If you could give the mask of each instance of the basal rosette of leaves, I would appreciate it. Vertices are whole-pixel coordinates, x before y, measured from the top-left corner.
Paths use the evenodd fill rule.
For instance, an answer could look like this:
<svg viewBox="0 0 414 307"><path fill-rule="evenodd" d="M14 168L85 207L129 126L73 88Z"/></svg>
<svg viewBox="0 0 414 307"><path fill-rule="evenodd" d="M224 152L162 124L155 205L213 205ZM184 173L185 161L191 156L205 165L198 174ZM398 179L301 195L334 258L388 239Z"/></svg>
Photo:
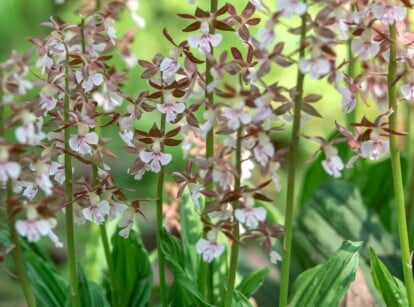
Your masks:
<svg viewBox="0 0 414 307"><path fill-rule="evenodd" d="M152 36L168 45L170 50L151 50L150 58L139 58L133 46L146 22L139 14L137 0L96 1L85 2L73 24L55 16L41 24L49 33L43 37L29 39L34 49L21 56L16 50L0 66L0 181L4 227L0 229L0 261L5 261L8 273L18 278L28 306L149 306L234 306L269 305L328 306L348 300L352 291L347 292L359 269L363 271L367 286L377 303L414 305L410 237L413 221L413 183L411 104L413 99L411 5L408 1L347 1L251 0L238 3L189 1L185 12L177 12L165 28ZM56 268L47 255L47 239L64 254L67 271ZM314 135L309 126L322 122L330 129L321 135ZM333 105L342 112L331 121L324 118ZM332 102L323 90L328 87L342 97ZM98 254L100 265L84 261L89 254ZM125 18L134 25L130 30L118 26ZM318 147L311 157L303 147ZM401 260L401 267L381 256ZM126 84L139 84L132 91ZM396 118L406 111L406 120ZM405 157L401 164L400 151Z"/></svg>

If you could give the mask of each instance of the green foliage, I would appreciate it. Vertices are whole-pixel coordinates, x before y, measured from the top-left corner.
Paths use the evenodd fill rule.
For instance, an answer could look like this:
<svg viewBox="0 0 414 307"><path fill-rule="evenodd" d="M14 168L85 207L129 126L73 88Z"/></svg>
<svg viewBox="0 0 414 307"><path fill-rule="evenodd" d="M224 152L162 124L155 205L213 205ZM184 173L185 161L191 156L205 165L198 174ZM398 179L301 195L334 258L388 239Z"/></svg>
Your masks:
<svg viewBox="0 0 414 307"><path fill-rule="evenodd" d="M328 257L343 240L364 241L364 246L361 251L361 255L365 262L369 263L369 246L373 247L384 259L387 265L394 274L401 271L400 262L398 254L398 245L394 238L383 227L378 216L366 208L363 198L358 188L351 184L346 182L335 180L324 184L318 189L313 194L303 207L296 220L293 244L296 252L294 259L299 269L305 269L322 261Z"/></svg>
<svg viewBox="0 0 414 307"><path fill-rule="evenodd" d="M235 289L233 294L233 298L232 307L250 307L252 306L248 300L248 298L241 292L236 289Z"/></svg>
<svg viewBox="0 0 414 307"><path fill-rule="evenodd" d="M257 271L251 273L244 276L242 280L236 289L245 296L249 298L249 297L253 296L263 283L270 272L271 269L267 267Z"/></svg>
<svg viewBox="0 0 414 307"><path fill-rule="evenodd" d="M195 280L197 280L200 257L195 251L194 247L196 243L202 236L202 230L203 226L199 216L195 210L192 202L190 196L184 196L179 208L181 229L181 236L183 248L183 252L184 262L185 267L191 274Z"/></svg>
<svg viewBox="0 0 414 307"><path fill-rule="evenodd" d="M378 291L382 296L387 306L408 306L408 302L407 298L406 289L403 283L397 278L391 275L387 268L382 262L376 255L372 248L370 253L371 265L371 273L375 286Z"/></svg>
<svg viewBox="0 0 414 307"><path fill-rule="evenodd" d="M67 299L69 286L67 281L57 273L54 267L51 263L47 262L36 254L30 251L26 251L24 255L25 259L25 263L28 275L31 282L31 286L38 306L64 306L65 302Z"/></svg>
<svg viewBox="0 0 414 307"><path fill-rule="evenodd" d="M389 159L373 163L370 161L358 159L352 168L344 171L344 177L346 181L351 182L363 192L362 197L364 206L374 209L379 216L382 223L387 231L393 231L394 210L392 203L394 196L393 181L390 175L392 171ZM321 163L324 158L322 153L309 168L304 177L304 183L301 195L301 205L305 204L307 200L311 197L314 191L323 183L328 181L333 182L339 182L339 179L332 179L322 168ZM350 154L346 144L343 143L338 145L339 155L345 157ZM406 179L407 159L401 156L401 162L403 175L403 179Z"/></svg>
<svg viewBox="0 0 414 307"><path fill-rule="evenodd" d="M80 306L97 307L109 307L111 306L105 297L105 296L100 287L95 283L87 279L84 271L79 264L77 269L78 283L78 288L79 294ZM72 306L72 297L69 295L65 305L67 307ZM56 305L59 306L64 306L62 305Z"/></svg>
<svg viewBox="0 0 414 307"><path fill-rule="evenodd" d="M329 259L324 263L319 265L304 272L298 277L294 283L289 304L292 306L318 306L323 307L338 306L354 278L358 267L359 254L358 254L363 242L357 242L345 241L337 252Z"/></svg>
<svg viewBox="0 0 414 307"><path fill-rule="evenodd" d="M152 283L153 279L151 267L147 252L144 247L136 232L131 230L128 238L122 238L116 231L112 238L113 251L112 252L112 259L114 268L113 277L114 282L113 287L113 301L116 306L124 307L139 307L146 306L150 298L152 289Z"/></svg>
<svg viewBox="0 0 414 307"><path fill-rule="evenodd" d="M185 299L190 305L201 306L212 306L206 302L199 291L195 281L185 267L184 262L184 256L179 241L164 229L161 231L161 248L165 258L173 272L175 285L173 290L177 290L182 294L174 293L170 296L170 300L179 298L181 300ZM175 301L172 305L175 305L179 302Z"/></svg>

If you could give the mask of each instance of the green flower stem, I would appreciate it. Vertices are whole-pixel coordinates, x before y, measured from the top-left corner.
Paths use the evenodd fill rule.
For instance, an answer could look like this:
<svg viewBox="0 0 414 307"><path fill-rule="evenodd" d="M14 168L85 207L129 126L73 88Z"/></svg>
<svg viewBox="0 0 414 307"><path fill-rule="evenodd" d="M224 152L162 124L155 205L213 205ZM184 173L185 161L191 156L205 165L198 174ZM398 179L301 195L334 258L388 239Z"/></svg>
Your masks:
<svg viewBox="0 0 414 307"><path fill-rule="evenodd" d="M236 275L239 250L240 233L239 224L236 219L234 219L233 226L233 240L231 250L230 263L228 279L227 283L227 287L224 300L224 307L232 307L232 302ZM239 128L237 132L236 149L236 159L235 163L237 174L235 181L235 190L239 189L241 185L241 171L242 173L241 164L241 144L242 128ZM235 200L233 207L235 211L239 206L239 202Z"/></svg>
<svg viewBox="0 0 414 307"><path fill-rule="evenodd" d="M28 307L36 307L36 302L35 298L31 289L29 280L24 262L24 259L17 232L15 228L15 220L13 216L12 207L8 204L8 215L10 238L11 242L14 246L12 253L13 258L15 263L18 275L22 288ZM7 199L10 200L12 199L12 187L10 179L7 184Z"/></svg>
<svg viewBox="0 0 414 307"><path fill-rule="evenodd" d="M299 145L299 137L301 121L301 112L303 99L304 75L298 68L297 74L296 91L294 105L294 112L293 125L291 133L291 141L289 153L289 159L286 202L285 219L285 233L283 245L283 257L281 271L280 295L279 306L283 307L287 306L288 301L289 281L290 265L292 249L293 225L294 202L295 192L295 181L298 157ZM299 54L299 59L303 58L305 53L304 45L306 34L306 13L301 18L301 35L300 40L301 46Z"/></svg>
<svg viewBox="0 0 414 307"><path fill-rule="evenodd" d="M111 251L105 223L99 225L101 239L104 251L105 259L107 264L108 272L110 283L110 288L113 289L114 281L113 268L113 264L111 255ZM99 185L98 167L95 165L93 165L92 168L94 183ZM115 301L113 296L111 296L113 305L114 306L116 306ZM95 131L99 136L99 129L95 129Z"/></svg>
<svg viewBox="0 0 414 307"><path fill-rule="evenodd" d="M101 238L104 250L104 253L107 265L109 278L111 285L110 285L112 290L114 284L113 273L113 266L109 241L107 233L105 224L99 225ZM85 27L85 20L83 17L81 20L80 30L81 42L82 53L86 53L86 42L84 33ZM99 183L98 167L96 165L92 165L93 180L95 185L98 185ZM95 130L94 128L95 133L99 136L101 135L100 126L100 117L98 117L96 121ZM97 11L99 8L101 2L97 1Z"/></svg>
<svg viewBox="0 0 414 307"><path fill-rule="evenodd" d="M207 85L211 83L214 79L211 73L211 68L212 68L211 64L207 59L206 62L205 72L206 76L206 81L205 96L209 104L212 105L214 104L214 91L209 92L207 89ZM215 141L214 136L214 124L213 126L208 133L206 139L206 159L210 158L214 156ZM210 12L214 14L217 10L218 2L218 0L211 0L211 5ZM210 31L213 35L215 33L215 29L211 27ZM212 56L214 54L214 50L212 47L211 52Z"/></svg>
<svg viewBox="0 0 414 307"><path fill-rule="evenodd" d="M159 173L157 187L157 199L156 210L157 232L157 248L159 267L159 271L160 289L162 304L163 307L168 307L168 302L167 289L165 275L165 262L164 255L161 249L161 232L163 228L163 197L164 187L165 171L164 166L161 165L161 169ZM163 134L165 132L166 120L166 115L162 113L161 120L161 130ZM160 145L161 152L164 152L164 145L162 141ZM161 103L163 103L163 95Z"/></svg>
<svg viewBox="0 0 414 307"><path fill-rule="evenodd" d="M32 290L31 291L29 280L27 274L23 256L19 241L19 238L15 228L15 220L13 216L12 207L6 203L8 216L9 230L11 243L15 246L13 247L12 254L16 267L19 278L26 301L29 307L33 307L36 306L36 303ZM4 116L3 91L3 72L0 68L0 136L4 138L4 124L5 120ZM12 190L11 181L9 180L7 184L7 200L12 200ZM3 194L2 197L3 201Z"/></svg>
<svg viewBox="0 0 414 307"><path fill-rule="evenodd" d="M414 126L412 122L412 117L414 114L414 107L412 103L406 102L406 123L407 137L405 143L407 155L407 169L409 170L407 173L407 183L409 184L407 192L407 206L406 210L407 222L409 237L410 246L414 245L414 184L414 148L413 144L414 140ZM414 31L413 17L413 10L407 10L407 18L408 30L412 32Z"/></svg>
<svg viewBox="0 0 414 307"><path fill-rule="evenodd" d="M5 122L4 111L5 107L3 101L4 92L3 91L3 85L2 87L3 81L3 77L4 77L2 68L0 66L0 136L3 137L4 137Z"/></svg>
<svg viewBox="0 0 414 307"><path fill-rule="evenodd" d="M67 204L65 209L66 229L66 233L68 253L69 262L70 278L72 302L72 307L79 307L78 279L77 276L76 260L74 238L73 204L73 190L72 165L71 156L66 153L70 152L69 141L70 135L68 126L64 131L64 144L65 154L64 159L65 181L65 186L66 200ZM64 121L66 125L70 126L70 116L69 118L70 105L69 92L70 94L69 83L69 50L65 44L66 59L65 62L65 85L64 108Z"/></svg>
<svg viewBox="0 0 414 307"><path fill-rule="evenodd" d="M390 134L390 148L395 197L398 223L399 239L401 247L404 278L406 287L409 306L414 306L414 284L412 272L410 250L409 245L405 211L404 191L403 186L401 169L400 156L398 145L398 138L395 134ZM389 125L391 130L397 130L398 118L397 92L394 82L396 78L397 63L396 62L396 53L397 49L396 40L396 28L395 23L389 26L390 36L390 52L388 72L388 90L389 108L394 111L390 117L390 121Z"/></svg>
<svg viewBox="0 0 414 307"><path fill-rule="evenodd" d="M213 273L212 264L208 264L201 259L200 260L199 272L198 281L198 286L200 291L207 299L207 301L211 303L213 300ZM206 65L205 70L206 78L205 76L206 81L205 96L209 104L212 105L214 104L214 92L208 92L207 85L213 81L213 77L211 74L211 63L206 59ZM206 140L206 152L205 156L207 160L208 159L214 156L215 141L214 136L214 127L211 128L207 135ZM218 6L218 0L210 0L210 13L216 13ZM215 33L215 29L211 27L210 31L213 35ZM214 54L214 48L211 48L211 54ZM206 202L208 201L206 198Z"/></svg>
<svg viewBox="0 0 414 307"><path fill-rule="evenodd" d="M414 307L414 287L413 274L411 264L411 260L406 221L405 210L404 192L401 169L400 156L398 145L398 137L394 134L390 134L390 149L392 169L392 173L394 185L395 198L396 206L399 237L401 248L404 278L409 306ZM397 49L396 38L396 27L395 23L389 26L390 38L390 50L388 72L388 90L389 108L394 111L389 120L389 126L391 130L397 130L398 120L397 90L395 84L397 67L396 56Z"/></svg>
<svg viewBox="0 0 414 307"><path fill-rule="evenodd" d="M414 158L413 147L412 142L414 142L413 135L414 137L414 126L411 121L414 111L413 107L410 103L406 103L407 112L406 115L406 123L407 135L405 144L406 148L407 156L407 181L408 185L407 194L407 202L406 213L407 223L409 238L410 245L413 246L414 244L414 182L414 164L413 162Z"/></svg>
<svg viewBox="0 0 414 307"><path fill-rule="evenodd" d="M347 42L347 57L348 61L347 70L347 75L351 78L353 78L355 75L355 62L353 59L353 54L351 46L352 44L352 38L349 38ZM357 107L354 110L346 115L348 123L353 123L355 122ZM350 154L351 155L352 155L351 151Z"/></svg>
<svg viewBox="0 0 414 307"><path fill-rule="evenodd" d="M24 296L29 307L36 307L36 301L32 291L24 262L22 250L20 246L19 237L16 230L15 225L15 220L13 216L13 211L11 206L7 204L6 200L7 212L7 218L9 225L10 238L10 242L14 245L12 252L13 259L16 266L17 272L23 291ZM0 66L0 137L4 138L4 124L5 120L4 116L3 91L3 70ZM7 183L6 197L10 201L13 197L13 191L10 179ZM1 197L1 201L4 202L4 195L2 192Z"/></svg>

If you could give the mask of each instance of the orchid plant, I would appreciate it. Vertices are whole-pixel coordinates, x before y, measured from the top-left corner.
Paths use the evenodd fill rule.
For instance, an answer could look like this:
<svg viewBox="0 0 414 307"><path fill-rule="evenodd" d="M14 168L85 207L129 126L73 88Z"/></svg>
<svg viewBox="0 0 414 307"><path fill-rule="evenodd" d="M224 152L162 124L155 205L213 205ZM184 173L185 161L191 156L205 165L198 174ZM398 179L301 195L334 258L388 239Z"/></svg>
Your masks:
<svg viewBox="0 0 414 307"><path fill-rule="evenodd" d="M411 114L414 88L410 70L414 53L410 19L412 4L407 1L330 0L318 1L281 0L276 2L255 0L234 4L211 0L209 6L189 0L189 13L178 13L177 18L185 25L182 30L165 28L161 34L171 48L167 51L155 50L152 59L138 59L131 45L145 22L137 13L138 2L131 0L109 0L82 7L80 21L74 25L55 17L41 24L49 30L47 37L30 39L35 49L21 56L14 50L10 59L0 64L0 185L2 189L4 217L8 225L0 260L11 254L28 306L88 306L96 304L107 306L143 306L153 302L165 306L249 306L254 303L254 294L271 270L262 269L246 275L240 268L245 261L244 247L255 245L266 257L266 266L281 273L277 298L280 306L334 306L340 303L356 274L361 243L346 242L324 265L304 271L293 283L296 242L302 207L297 187L308 185L302 172L304 159L327 174L309 178L317 183L328 176L331 183L358 182L358 167L369 164L366 160L390 160L394 195L392 201L397 222L403 283L391 274L372 250L371 255L372 282L388 305L414 306L414 287L412 265L412 238L407 231L413 226L413 176L402 174L400 151L407 151L408 170L413 169ZM105 259L106 277L100 287L88 276L80 262L78 230L86 223L98 225ZM67 280L34 251L45 236L58 248L66 248L69 268ZM324 102L343 112L334 122L326 122L336 133L329 135L314 135L306 128L312 121L325 119ZM155 216L156 247L150 256L144 246L141 225L152 218L151 209ZM133 186L121 186L110 161L127 156L132 162L121 172L134 182ZM129 76L128 69L139 67L142 87L135 93L128 93L123 84L138 76ZM119 37L115 27L126 11L137 26ZM330 102L313 84L333 89L340 98ZM311 158L301 151L302 145L319 146ZM118 150L112 149L109 133L124 145ZM296 73L296 81L287 82L283 76L287 71ZM119 56L124 62L124 70L113 63L113 58ZM402 107L408 114L406 122L398 119ZM145 187L150 176L154 181L155 191ZM158 276L153 284L151 265ZM65 241L61 236L60 225L65 227ZM330 295L314 297L317 290ZM343 236L344 240L363 239Z"/></svg>

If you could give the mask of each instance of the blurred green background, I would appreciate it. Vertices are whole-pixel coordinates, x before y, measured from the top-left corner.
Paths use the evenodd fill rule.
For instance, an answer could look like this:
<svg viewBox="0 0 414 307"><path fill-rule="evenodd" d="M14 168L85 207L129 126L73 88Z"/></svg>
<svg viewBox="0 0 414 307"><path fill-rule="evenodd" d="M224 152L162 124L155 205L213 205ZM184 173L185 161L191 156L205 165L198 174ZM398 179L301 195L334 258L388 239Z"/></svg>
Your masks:
<svg viewBox="0 0 414 307"><path fill-rule="evenodd" d="M41 38L48 34L48 29L40 26L41 22L48 20L50 16L60 16L66 21L76 23L80 22L80 15L74 12L82 1L67 1L62 5L56 5L54 1L0 0L0 61L6 60L13 49L24 52L34 47L27 38ZM188 35L180 30L190 23L178 17L176 13L193 13L196 6L188 4L187 0L160 0L156 1L141 1L137 14L145 19L145 28L138 30L133 47L133 54L142 59L150 60L158 52L166 56L172 47L162 34L162 29L166 27L177 42L185 40ZM306 78L306 93L322 93L323 99L316 105L323 118L315 118L305 123L302 130L303 134L327 137L333 135L334 121L343 122L340 96L324 81L316 81ZM108 161L112 168L120 186L135 190L127 193L130 197L154 197L155 191L156 176L148 173L143 180L138 182L125 172L136 157L122 152L122 143L115 129L103 129L104 136L112 138L110 146L120 157L114 161ZM83 263L89 263L87 267L89 276L98 282L100 278L100 270L104 264L102 249L97 247L100 243L98 239L98 228L93 225L79 226L78 237L80 242L86 242L86 253L78 260ZM9 277L6 268L10 263L5 264L0 275L0 306L25 306L21 299L22 295L18 284ZM152 228L153 223L154 205L150 203L142 208L148 220L140 219L139 224L149 249L154 246L155 234ZM125 84L124 91L133 97L147 88L146 81L140 79L141 70L136 64L128 73L129 79ZM288 69L276 69L267 79L272 82L277 81L283 86L293 87L296 79L296 71L293 67ZM318 144L304 140L301 144L301 164L305 166L298 169L298 193L301 189L300 183L307 166L306 162L318 148ZM277 41L285 41L287 50L294 51L298 45L297 38L287 34L287 24L276 26ZM58 262L65 271L65 252L53 249L48 239L43 239L40 243ZM283 223L284 188L276 197L277 208L273 210L274 222ZM118 37L134 26L134 23L126 11L116 26ZM287 129L279 134L272 136L277 147L288 146L289 126L285 125ZM143 121L137 124L137 129L144 129L159 119L152 114L145 117ZM183 170L184 160L175 160L174 164L168 166L167 171ZM233 33L224 33L223 45L217 49L229 47ZM120 69L127 69L118 54L113 60L113 64ZM204 9L209 8L209 1L199 0L197 4ZM266 266L266 259L254 252L253 257L262 257L256 262ZM179 147L168 150L175 156L181 156ZM365 105L358 108L358 118L367 111ZM236 7L240 10L246 1L237 1ZM250 268L253 262L248 260L241 266ZM290 22L296 26L300 20L294 17ZM275 1L264 1L273 9ZM272 273L273 280L278 275L275 268ZM64 240L63 230L58 230L60 237ZM267 294L272 293L272 287L267 287ZM114 225L111 226L110 233L114 232ZM266 18L263 14L258 13L259 17ZM341 51L337 61L341 62ZM219 1L220 6L225 1ZM253 33L259 29L252 29ZM286 177L282 171L282 178ZM237 43L240 49L241 44Z"/></svg>

